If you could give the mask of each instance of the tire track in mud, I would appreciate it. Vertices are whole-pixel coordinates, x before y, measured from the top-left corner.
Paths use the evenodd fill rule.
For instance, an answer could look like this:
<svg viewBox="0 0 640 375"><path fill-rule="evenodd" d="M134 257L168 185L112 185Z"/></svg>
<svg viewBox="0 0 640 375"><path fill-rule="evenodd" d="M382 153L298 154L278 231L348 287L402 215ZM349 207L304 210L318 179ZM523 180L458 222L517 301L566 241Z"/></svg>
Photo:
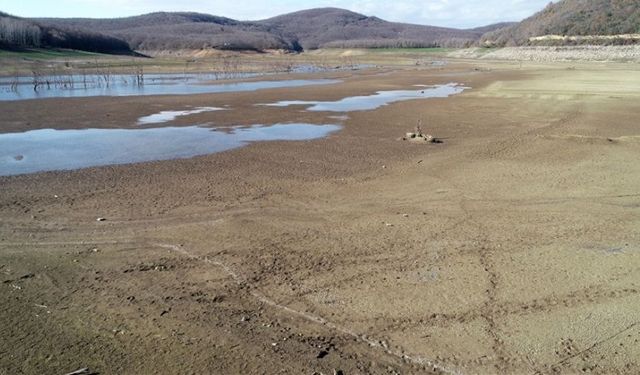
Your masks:
<svg viewBox="0 0 640 375"><path fill-rule="evenodd" d="M506 315L497 305L497 291L499 287L499 273L492 259L492 253L497 250L490 247L491 240L487 234L488 232L483 223L475 218L469 204L478 201L492 201L482 193L480 198L467 196L457 184L444 177L438 177L437 171L432 171L431 176L439 179L455 188L458 193L458 205L464 216L456 227L461 227L467 224L476 228L475 240L478 259L486 275L487 287L485 291L486 299L480 309L472 310L464 314L437 315L447 321L467 321L481 318L487 322L486 334L493 342L492 349L495 355L495 365L497 370L506 371L516 357L510 354L503 341L496 321L498 317ZM528 142L528 138L535 137L576 121L585 113L582 105L577 105L561 118L544 125L517 131L506 134L498 140L482 145L469 151L466 156L467 160L506 158L515 156ZM531 370L535 372L530 361L523 361ZM445 171L449 166L439 166L440 170ZM524 305L522 310L528 310ZM512 313L518 313L517 309Z"/></svg>
<svg viewBox="0 0 640 375"><path fill-rule="evenodd" d="M559 296L552 295L518 304L508 303L498 303L496 297L499 286L499 274L491 258L495 250L481 244L490 242L482 223L473 216L473 211L468 205L477 202L499 202L501 199L489 199L481 193L479 198L474 198L464 195L464 190L459 189L455 183L441 176L442 181L454 186L459 192L459 205L464 214L464 221L478 228L477 248L479 260L487 275L488 287L486 291L487 300L480 309L473 309L460 314L437 314L422 319L418 322L414 319L405 319L387 328L403 330L425 324L443 325L467 322L471 320L484 319L488 325L487 333L494 341L493 349L496 355L496 370L508 372L517 356L510 356L501 339L499 330L496 323L499 318L511 315L524 315L542 312L550 312L558 309L605 302L637 295L640 291L635 288L607 289L607 285L594 285ZM575 122L585 114L582 106L576 106L570 114L545 126L509 135L504 139L484 145L469 152L467 156L483 158L510 158L518 155L518 149L524 146L527 138L544 136L552 131ZM560 365L592 350L603 343L611 340L637 326L640 322L636 322L617 333L596 343L576 355L561 360L552 366ZM539 204L553 204L557 201L583 200L590 198L570 197L565 199L541 199ZM537 374L538 368L530 358L522 358L521 363ZM636 197L635 193L610 197L595 197L598 198L619 198Z"/></svg>
<svg viewBox="0 0 640 375"><path fill-rule="evenodd" d="M487 323L486 334L493 341L492 349L494 353L496 370L505 371L509 366L509 360L514 357L508 351L501 337L496 320L495 307L497 303L497 292L499 285L499 275L492 259L493 249L489 247L490 240L487 234L487 230L483 224L475 218L469 204L478 201L489 201L488 197L483 195L479 198L466 195L464 190L455 183L448 179L440 176L432 171L431 176L440 179L445 183L454 187L458 194L458 205L462 213L462 219L449 230L452 231L466 224L475 229L473 241L476 245L476 254L485 274L487 286L485 290L485 301L480 309L472 310L462 316L455 314L450 315L438 314L434 317L439 320L464 322L474 319L482 318ZM535 133L552 128L557 124L566 121L563 119L557 122L550 123L544 126L514 132L499 140L482 145L477 149L470 150L466 156L471 160L511 156L526 142L526 137L531 136Z"/></svg>
<svg viewBox="0 0 640 375"><path fill-rule="evenodd" d="M485 301L480 309L471 310L467 313L476 319L481 318L486 321L487 327L485 331L487 335L493 342L492 349L496 361L495 365L497 370L503 371L509 367L508 359L513 357L508 352L498 330L494 308L497 302L497 290L499 286L499 275L490 256L494 250L487 245L490 243L485 226L475 218L468 204L479 200L475 197L470 197L465 194L465 190L460 188L457 184L432 172L431 177L436 178L453 187L458 193L457 205L462 213L462 218L445 231L450 232L467 225L474 229L471 242L475 244L476 255L482 268L486 275ZM498 141L499 148L503 149L505 144L513 140L517 143L523 141L517 139L537 129L531 129L513 134L506 140ZM481 150L470 150L469 155L487 154L494 155L491 151L491 145L483 145ZM433 314L433 318L449 321L461 318L455 314ZM480 200L489 200L483 195ZM508 149L513 148L508 145Z"/></svg>
<svg viewBox="0 0 640 375"><path fill-rule="evenodd" d="M280 310L288 314L328 328L339 333L352 337L358 341L366 344L370 347L384 352L384 353L415 365L425 366L429 367L435 371L439 371L446 374L459 375L463 375L459 369L451 368L425 357L414 355L407 355L401 350L390 348L386 341L373 338L332 322L322 317L294 309L278 303L252 288L248 288L249 294L258 301L273 308ZM174 245L157 243L156 246L176 252L188 258L200 261L220 268L231 277L238 286L248 286L246 278L241 275L229 266L221 261L211 259L207 257L203 257L192 254L182 247Z"/></svg>
<svg viewBox="0 0 640 375"><path fill-rule="evenodd" d="M433 325L443 325L459 323L464 323L483 318L484 315L490 314L496 317L504 317L512 315L521 315L533 314L543 312L550 312L564 308L570 308L597 303L605 303L612 300L620 299L638 295L640 291L636 289L628 288L613 290L602 289L601 286L593 286L580 290L571 292L562 296L552 296L533 300L520 304L498 303L487 310L483 307L481 310L475 309L456 314L433 314L432 316L421 318L417 320L408 318L402 319L396 319L393 325L381 326L387 329L409 329L416 326L430 323Z"/></svg>
<svg viewBox="0 0 640 375"><path fill-rule="evenodd" d="M463 195L460 202L460 207L464 214L468 222L477 228L478 238L476 239L479 245L478 254L479 261L486 275L486 279L487 287L485 291L486 299L478 315L485 320L487 324L486 333L493 342L492 349L495 355L496 364L495 365L498 370L505 370L508 366L508 360L512 357L506 348L500 334L493 309L497 302L497 291L499 284L499 276L491 257L492 249L482 244L490 242L486 234L487 232L483 224L475 219L467 206L467 198Z"/></svg>

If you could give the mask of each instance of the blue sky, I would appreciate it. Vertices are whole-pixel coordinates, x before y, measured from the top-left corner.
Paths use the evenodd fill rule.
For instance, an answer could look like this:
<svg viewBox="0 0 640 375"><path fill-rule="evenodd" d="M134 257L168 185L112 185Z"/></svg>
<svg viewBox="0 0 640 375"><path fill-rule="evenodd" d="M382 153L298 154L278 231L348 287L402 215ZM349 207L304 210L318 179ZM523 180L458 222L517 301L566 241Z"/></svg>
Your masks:
<svg viewBox="0 0 640 375"><path fill-rule="evenodd" d="M518 21L543 8L550 0L55 0L0 0L0 10L23 17L122 17L157 11L193 11L218 15L243 20L257 20L293 11L318 7L339 7L393 21L463 28L479 26L505 21Z"/></svg>

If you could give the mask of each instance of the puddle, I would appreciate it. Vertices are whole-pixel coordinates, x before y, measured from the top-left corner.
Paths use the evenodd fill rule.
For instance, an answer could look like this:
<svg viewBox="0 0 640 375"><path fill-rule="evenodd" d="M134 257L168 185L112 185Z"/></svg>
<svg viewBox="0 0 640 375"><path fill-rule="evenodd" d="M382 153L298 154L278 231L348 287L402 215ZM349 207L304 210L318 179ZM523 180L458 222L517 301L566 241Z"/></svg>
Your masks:
<svg viewBox="0 0 640 375"><path fill-rule="evenodd" d="M202 113L209 112L226 110L224 108L212 107L199 107L194 109L189 110L175 111L164 111L154 114L147 116L142 117L138 119L138 124L143 125L163 123L172 121L179 117Z"/></svg>
<svg viewBox="0 0 640 375"><path fill-rule="evenodd" d="M345 112L373 110L392 103L410 100L433 98L443 98L463 92L467 88L458 84L451 83L446 85L426 86L423 88L411 90L403 90L379 91L375 94L366 96L359 96L349 97L336 101L281 101L276 103L262 104L257 105L277 107L300 106L307 106L306 110L310 111L327 112Z"/></svg>
<svg viewBox="0 0 640 375"><path fill-rule="evenodd" d="M99 129L65 130L42 129L20 133L10 133L0 134L0 175L4 176L56 170L67 170L98 166L186 158L220 152L244 146L255 141L310 140L324 137L342 128L332 124L322 125L300 124L287 124L240 126L221 128L210 128L197 126L185 127L166 127L146 129Z"/></svg>
<svg viewBox="0 0 640 375"><path fill-rule="evenodd" d="M19 83L12 88L12 82L15 78L7 77L0 79L0 101L8 101L51 98L68 98L106 96L136 96L159 95L185 95L253 91L257 90L334 84L342 82L341 80L327 79L257 81L251 82L221 83L212 83L210 77L194 75L188 79L184 79L184 75L173 75L167 74L145 77L143 85L135 84L131 76L118 75L108 77L109 85L105 84L105 77L98 81L92 80L88 85L81 81L82 77L75 76L68 79L53 78L50 84L43 83L37 90L33 89L30 77L18 77ZM41 78L42 83L47 78Z"/></svg>

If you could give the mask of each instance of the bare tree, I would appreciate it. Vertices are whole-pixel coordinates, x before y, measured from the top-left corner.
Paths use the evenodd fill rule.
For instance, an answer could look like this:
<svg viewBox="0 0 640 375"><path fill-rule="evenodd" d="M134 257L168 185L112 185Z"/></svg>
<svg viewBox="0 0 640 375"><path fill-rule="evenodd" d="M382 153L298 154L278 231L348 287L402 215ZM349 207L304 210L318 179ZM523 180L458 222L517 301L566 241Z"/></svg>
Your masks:
<svg viewBox="0 0 640 375"><path fill-rule="evenodd" d="M32 82L33 90L38 92L38 88L42 85L42 73L37 67L32 70Z"/></svg>
<svg viewBox="0 0 640 375"><path fill-rule="evenodd" d="M41 28L32 23L18 19L7 17L0 17L0 44L5 44L24 47L39 47L41 42Z"/></svg>

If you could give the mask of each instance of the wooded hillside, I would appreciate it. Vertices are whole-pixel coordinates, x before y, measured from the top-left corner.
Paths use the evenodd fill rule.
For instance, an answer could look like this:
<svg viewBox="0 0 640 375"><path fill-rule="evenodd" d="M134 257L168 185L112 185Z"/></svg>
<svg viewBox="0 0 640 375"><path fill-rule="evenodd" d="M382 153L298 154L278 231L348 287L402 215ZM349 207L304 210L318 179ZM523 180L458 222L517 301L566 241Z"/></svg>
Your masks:
<svg viewBox="0 0 640 375"><path fill-rule="evenodd" d="M551 3L543 10L515 25L485 34L482 38L481 42L488 45L507 46L526 45L531 43L530 38L548 35L573 36L589 36L629 34L640 33L640 1L636 0L563 0L556 3ZM582 40L588 43L597 43L598 39L588 38L573 38L571 39L546 39L550 43L563 43ZM608 44L615 43L624 43L630 39L619 38L607 39L602 38L602 43ZM541 38L538 42L542 43L546 40Z"/></svg>
<svg viewBox="0 0 640 375"><path fill-rule="evenodd" d="M57 27L44 25L36 21L15 17L5 13L0 13L0 46L7 48L34 48L41 47L74 49L93 52L110 53L131 53L128 43L115 37L85 30L65 27Z"/></svg>

